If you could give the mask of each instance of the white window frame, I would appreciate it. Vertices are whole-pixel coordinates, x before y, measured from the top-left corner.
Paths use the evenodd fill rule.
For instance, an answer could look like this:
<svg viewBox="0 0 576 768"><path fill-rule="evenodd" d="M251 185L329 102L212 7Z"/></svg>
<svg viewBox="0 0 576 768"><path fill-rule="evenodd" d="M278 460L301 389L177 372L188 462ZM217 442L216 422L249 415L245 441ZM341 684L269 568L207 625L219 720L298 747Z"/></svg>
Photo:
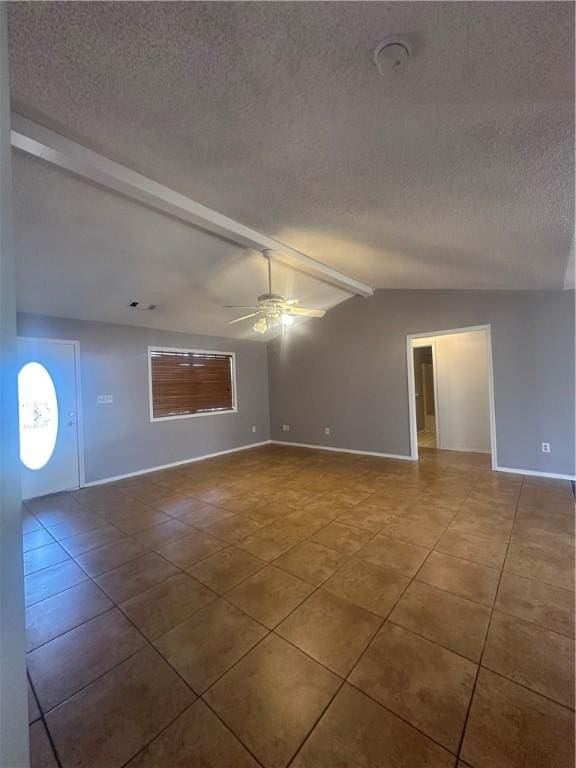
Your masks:
<svg viewBox="0 0 576 768"><path fill-rule="evenodd" d="M199 349L176 348L159 345L149 345L147 350L149 404L149 414L150 422L164 422L172 420L176 420L210 416L238 413L237 400L236 371L236 355L234 352ZM209 355L229 356L231 360L232 404L232 408L225 410L218 410L187 414L183 414L159 417L155 417L153 413L152 374L152 365L151 360L153 352L170 352Z"/></svg>

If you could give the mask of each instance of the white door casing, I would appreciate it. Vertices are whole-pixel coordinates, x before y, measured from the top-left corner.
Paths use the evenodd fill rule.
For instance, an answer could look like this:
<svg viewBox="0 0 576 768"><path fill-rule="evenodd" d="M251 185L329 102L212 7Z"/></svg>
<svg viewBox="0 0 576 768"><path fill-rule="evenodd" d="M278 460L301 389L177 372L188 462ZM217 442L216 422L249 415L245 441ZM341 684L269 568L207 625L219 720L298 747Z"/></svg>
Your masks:
<svg viewBox="0 0 576 768"><path fill-rule="evenodd" d="M486 352L488 395L491 465L493 470L502 469L498 466L497 453L497 442L494 397L494 385L491 328L489 324L484 325L472 326L460 328L446 329L410 334L406 336L407 353L407 375L410 430L410 459L418 461L418 453L415 398L413 347L418 346L430 345L432 338L469 332L483 331L486 343ZM436 425L438 437L440 407L436 398ZM434 368L437 373L437 361L434 359ZM434 393L437 399L437 392Z"/></svg>

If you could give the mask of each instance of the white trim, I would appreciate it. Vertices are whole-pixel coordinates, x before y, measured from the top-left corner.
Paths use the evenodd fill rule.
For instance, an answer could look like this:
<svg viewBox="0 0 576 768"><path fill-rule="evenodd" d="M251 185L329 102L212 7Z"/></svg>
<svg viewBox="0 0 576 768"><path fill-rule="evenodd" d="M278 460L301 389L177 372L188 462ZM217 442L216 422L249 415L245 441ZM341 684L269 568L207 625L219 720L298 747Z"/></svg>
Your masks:
<svg viewBox="0 0 576 768"><path fill-rule="evenodd" d="M526 469L504 467L496 466L495 471L514 474L547 478L554 479L559 479L571 481L576 481L576 475L546 472Z"/></svg>
<svg viewBox="0 0 576 768"><path fill-rule="evenodd" d="M409 417L410 447L410 458L414 461L418 461L418 446L416 408L416 402L414 360L412 337L407 334L406 341L407 373Z"/></svg>
<svg viewBox="0 0 576 768"><path fill-rule="evenodd" d="M245 445L234 448L208 454L162 465L159 465L123 474L84 483L82 487L89 487L96 486L118 481L177 467L232 453L238 452L254 448L269 444L271 440L267 440L259 442Z"/></svg>
<svg viewBox="0 0 576 768"><path fill-rule="evenodd" d="M491 326L488 324L473 326L461 327L436 331L423 332L412 334L409 336L415 340L444 335L453 335L461 333L466 333L487 330ZM420 344L420 346L426 346L426 344Z"/></svg>
<svg viewBox="0 0 576 768"><path fill-rule="evenodd" d="M437 350L436 341L432 341L433 377L434 396L435 416L434 422L435 424L435 437L436 447L440 448L441 438L440 422L439 411L438 375L437 356Z"/></svg>
<svg viewBox="0 0 576 768"><path fill-rule="evenodd" d="M491 458L491 465L493 470L495 470L498 462L497 455L497 440L495 410L494 383L491 325L489 323L485 329L486 333L487 365L488 369L489 401L490 426Z"/></svg>
<svg viewBox="0 0 576 768"><path fill-rule="evenodd" d="M236 371L236 353L232 352L208 350L177 348L150 344L147 349L148 383L149 405L149 418L150 422L161 422L208 416L238 413L237 400ZM152 379L151 354L153 351L166 352L180 352L196 354L227 356L231 358L232 398L232 408L227 410L210 411L195 413L161 417L154 417L153 412Z"/></svg>
<svg viewBox="0 0 576 768"><path fill-rule="evenodd" d="M75 350L75 373L76 377L77 425L78 449L79 453L79 474L80 488L85 483L85 462L84 439L83 390L82 389L81 367L80 344L79 340L74 342Z"/></svg>
<svg viewBox="0 0 576 768"><path fill-rule="evenodd" d="M80 487L90 487L118 481L177 467L225 455L255 448L270 444L275 444L354 454L401 460L410 460L410 456L340 448L276 440L271 439L242 446L163 465L159 465L141 470L85 483ZM495 467L496 471L519 474L569 480L576 480L575 476L500 467Z"/></svg>
<svg viewBox="0 0 576 768"><path fill-rule="evenodd" d="M11 142L13 147L116 192L182 220L243 247L260 251L273 250L276 259L352 294L371 296L374 292L373 288L340 271L306 255L289 246L238 222L125 166L111 160L13 111L11 117Z"/></svg>
<svg viewBox="0 0 576 768"><path fill-rule="evenodd" d="M73 345L74 349L75 389L76 399L77 439L78 465L78 473L79 487L83 487L85 480L84 427L83 404L82 391L81 368L80 344L79 340L62 339L58 339L46 337L37 337L17 336L17 342L26 341L36 343L43 343L47 342L51 343ZM71 489L62 489L65 490L73 490Z"/></svg>
<svg viewBox="0 0 576 768"><path fill-rule="evenodd" d="M276 440L269 440L270 443L275 444L298 447L337 452L353 454L372 456L383 458L411 461L411 457L407 455L401 455L377 452L361 450L340 448L336 447L327 446L286 441Z"/></svg>
<svg viewBox="0 0 576 768"><path fill-rule="evenodd" d="M493 365L491 325L487 324L459 328L410 334L406 335L408 397L410 433L410 456L412 460L418 461L418 448L415 401L415 390L413 352L413 341L431 337L450 335L480 331L484 331L486 339L489 397L490 425L490 449L492 470L497 470L497 445L495 411Z"/></svg>

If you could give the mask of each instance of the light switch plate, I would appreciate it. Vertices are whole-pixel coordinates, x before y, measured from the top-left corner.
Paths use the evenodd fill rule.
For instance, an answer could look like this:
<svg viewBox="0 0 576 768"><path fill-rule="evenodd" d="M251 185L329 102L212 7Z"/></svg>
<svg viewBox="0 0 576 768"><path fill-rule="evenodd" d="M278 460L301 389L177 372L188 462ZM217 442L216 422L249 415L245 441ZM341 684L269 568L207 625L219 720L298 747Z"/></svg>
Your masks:
<svg viewBox="0 0 576 768"><path fill-rule="evenodd" d="M100 404L112 404L114 401L114 396L111 394L100 394L102 395L97 395L97 403Z"/></svg>

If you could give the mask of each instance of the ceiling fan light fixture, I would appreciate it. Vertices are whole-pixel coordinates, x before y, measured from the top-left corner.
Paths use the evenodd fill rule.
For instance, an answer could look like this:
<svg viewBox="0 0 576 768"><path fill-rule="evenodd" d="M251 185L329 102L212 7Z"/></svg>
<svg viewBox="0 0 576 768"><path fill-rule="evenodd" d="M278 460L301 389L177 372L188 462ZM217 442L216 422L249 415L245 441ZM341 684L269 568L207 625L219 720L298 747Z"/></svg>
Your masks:
<svg viewBox="0 0 576 768"><path fill-rule="evenodd" d="M256 306L237 305L225 307L231 309L245 309L254 310L250 314L228 321L228 326L237 323L256 317L253 327L254 331L261 334L271 331L289 327L294 324L294 316L311 317L317 318L324 316L326 310L309 309L298 306L299 300L294 298L286 300L283 296L272 292L271 263L273 252L268 250L263 253L268 263L268 292L258 296Z"/></svg>

